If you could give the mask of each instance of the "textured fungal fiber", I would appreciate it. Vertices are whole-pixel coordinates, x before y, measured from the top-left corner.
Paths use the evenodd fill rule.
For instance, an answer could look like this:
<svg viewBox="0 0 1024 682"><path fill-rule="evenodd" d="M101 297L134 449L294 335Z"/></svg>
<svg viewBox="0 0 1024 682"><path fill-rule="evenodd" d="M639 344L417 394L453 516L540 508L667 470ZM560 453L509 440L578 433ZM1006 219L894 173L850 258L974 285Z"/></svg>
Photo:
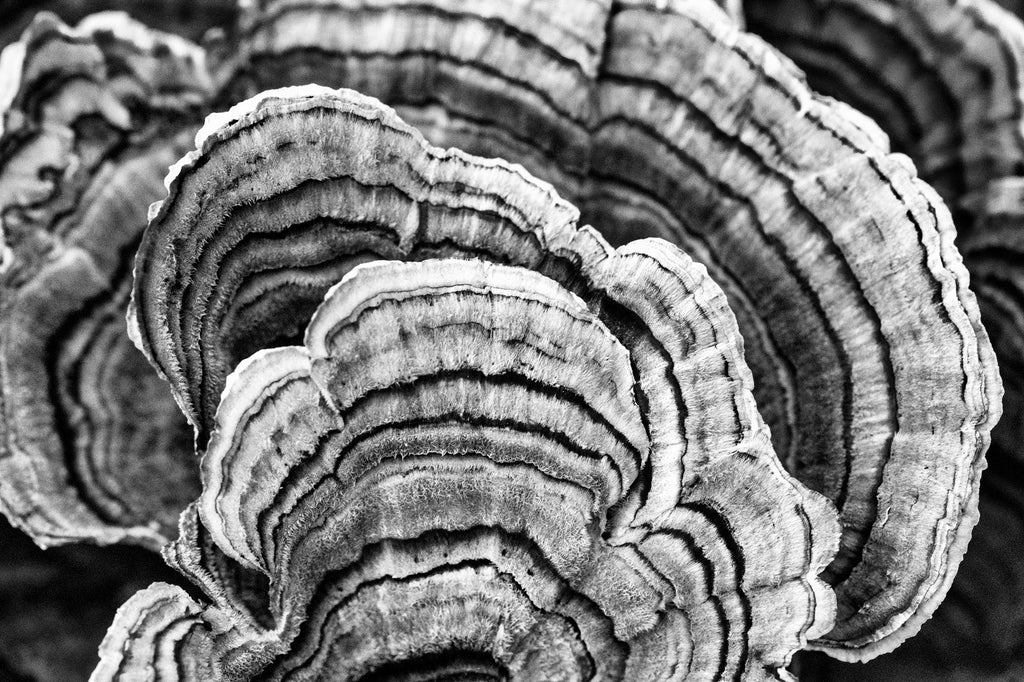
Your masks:
<svg viewBox="0 0 1024 682"><path fill-rule="evenodd" d="M185 151L191 127L205 108L211 85L200 49L180 38L151 31L120 13L94 15L73 30L45 13L3 55L0 136L0 222L3 258L0 284L0 510L44 547L83 539L103 544L126 541L158 548L172 536L180 510L198 491L189 430L162 381L127 338L124 314L130 293L132 259L146 221L147 203L160 197L166 167Z"/></svg>
<svg viewBox="0 0 1024 682"><path fill-rule="evenodd" d="M1001 390L994 359L954 238L951 217L933 190L917 179L905 157L888 153L887 139L874 123L848 107L813 95L791 63L763 42L740 31L710 2L458 3L351 2L278 0L254 3L243 17L238 50L214 67L225 100L310 80L353 87L388 102L436 144L518 161L580 205L583 217L615 243L655 235L676 243L709 269L738 318L758 402L780 457L801 481L829 497L839 507L844 529L840 551L825 575L840 598L836 629L817 644L844 658L866 658L891 649L916 631L946 594L976 519L977 492L990 430L998 418ZM220 388L214 382L201 409L209 419ZM232 366L231 359L210 365L222 374Z"/></svg>
<svg viewBox="0 0 1024 682"><path fill-rule="evenodd" d="M1016 533L1020 351L1021 91L1024 26L987 0L773 0L757 5L706 0L282 0L169 4L134 0L119 7L153 9L157 26L204 39L203 47L107 12L71 28L43 13L0 60L0 509L39 545L135 542L163 554L196 589L157 584L126 603L108 634L94 679L302 677L512 677L518 679L776 679L799 648L851 661L880 657L917 633L949 591L982 505L999 528L984 527L951 604L912 645L920 653L963 627L1013 660L1014 636L995 637L975 606L1017 574L999 535ZM998 354L1011 416L997 429L998 476L979 486L1002 397ZM816 84L860 109L816 95L784 54L739 26L744 21L792 55ZM909 658L888 658L890 671L925 670ZM980 298L976 303L954 236L959 239Z"/></svg>
<svg viewBox="0 0 1024 682"><path fill-rule="evenodd" d="M203 493L166 557L204 589L203 602L162 584L139 594L122 609L105 642L96 679L124 679L151 666L183 679L361 679L370 674L509 676L513 679L780 679L793 651L831 627L835 597L817 575L835 552L838 525L829 503L785 474L754 405L734 318L706 271L663 240L642 240L613 251L591 228L576 229L576 211L548 187L508 164L434 149L379 102L353 93L311 87L264 93L207 122L196 151L178 165L140 253L181 253L139 261L219 273L220 287L182 289L160 268L138 268L134 332L172 380L197 389L178 398L210 433L203 461ZM305 344L258 351L225 378L211 372L219 348L190 341L187 320L201 320L230 338L239 317L229 302L251 300L246 287L297 309L342 273L305 328ZM357 263L320 236L325 229L345 240L414 262ZM289 244L294 260L262 265L238 256L271 239ZM216 413L204 423L204 381L225 385ZM202 251L165 237L184 219ZM232 171L244 157L250 180L239 183ZM189 318L167 320L165 310L192 309Z"/></svg>

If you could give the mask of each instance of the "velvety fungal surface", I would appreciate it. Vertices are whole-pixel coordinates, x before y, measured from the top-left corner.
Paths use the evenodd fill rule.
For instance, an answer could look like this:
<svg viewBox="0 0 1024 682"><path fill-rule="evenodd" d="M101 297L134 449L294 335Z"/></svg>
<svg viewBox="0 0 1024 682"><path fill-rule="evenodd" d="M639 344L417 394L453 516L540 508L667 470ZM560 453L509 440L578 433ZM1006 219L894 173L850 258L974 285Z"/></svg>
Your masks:
<svg viewBox="0 0 1024 682"><path fill-rule="evenodd" d="M212 27L230 29L237 17L239 4L233 0L0 0L0 17L4 17L0 29L0 47L18 40L22 32L39 12L52 12L67 22L77 22L91 14L104 11L115 10L123 11L150 26L197 41Z"/></svg>
<svg viewBox="0 0 1024 682"><path fill-rule="evenodd" d="M576 228L577 210L516 166L432 147L376 99L311 86L267 92L207 121L193 152L176 165L138 255L132 333L161 369L207 440L202 466L203 495L182 518L181 537L164 555L206 593L200 602L169 586L155 585L126 603L108 634L94 680L123 679L150 668L180 679L333 679L464 677L475 679L781 679L792 652L831 627L835 597L818 575L835 552L839 529L830 504L785 474L755 407L735 320L705 269L663 240L643 239L614 250L591 228ZM304 343L258 351L225 374L255 329L285 340L307 305L323 300L305 316ZM295 313L289 316L246 307L251 300ZM369 256L415 261L363 263Z"/></svg>
<svg viewBox="0 0 1024 682"><path fill-rule="evenodd" d="M981 588L997 565L1011 577L1024 569L1024 561L1007 552L1000 539L1015 537L1021 525L995 499L1014 498L1022 487L1019 471L1024 460L1024 347L1024 91L1021 78L1024 65L1024 24L988 0L962 0L958 2L846 0L811 2L782 0L747 4L749 27L770 40L797 62L817 90L841 99L872 115L898 148L911 156L924 178L932 183L954 210L961 248L997 358L1005 390L1004 417L991 432L995 444L982 494L983 513L969 555L948 600L914 646L899 652L895 660L879 663L880 669L909 671L916 666L921 675L941 677L1013 675L1013 666L1024 666L1024 634L1012 614L1024 608L1024 601L1007 580L1007 595L996 609L989 600L991 593Z"/></svg>
<svg viewBox="0 0 1024 682"><path fill-rule="evenodd" d="M174 4L140 0L158 27L197 34L217 25L202 47L107 12L71 28L43 13L0 61L0 509L39 544L136 542L154 549L182 531L165 556L201 590L156 585L128 602L109 633L96 679L363 676L380 679L600 678L777 678L795 650L807 646L851 662L886 654L919 630L950 590L977 518L981 471L1001 406L1000 356L1010 418L993 433L1004 459L1019 453L1022 321L1019 224L1023 161L1018 74L1024 26L987 0L771 0L757 5L705 0L255 0ZM988 630L977 613L983 577L953 588L953 607L932 626ZM997 520L1014 486L987 485L982 503ZM849 104L816 95L784 51L808 68L808 78ZM744 18L783 52L735 23Z"/></svg>
<svg viewBox="0 0 1024 682"><path fill-rule="evenodd" d="M1005 454L1024 462L1024 421L1021 417L1024 386L1020 344L1024 334L1024 261L1020 258L1024 209L1024 23L990 0L832 0L826 3L801 0L771 0L746 6L750 28L775 44L802 68L815 90L843 100L872 116L889 136L895 148L911 156L924 179L932 184L953 210L960 238L959 244L997 354L1006 391L1005 408L1007 415L992 432Z"/></svg>
<svg viewBox="0 0 1024 682"><path fill-rule="evenodd" d="M656 235L681 245L720 283L738 320L755 383L755 396L781 458L801 481L835 501L845 526L840 551L825 575L840 596L837 627L817 645L846 658L866 658L893 648L925 622L948 589L976 518L977 490L990 430L998 419L1001 391L996 365L954 238L952 218L933 190L920 181L904 156L889 153L887 138L871 120L844 105L815 96L789 61L758 38L741 32L710 2L451 3L269 0L253 3L243 17L238 50L213 68L225 102L272 87L309 82L353 87L388 102L436 144L517 161L578 204L585 219L615 243ZM217 398L215 385L204 408L208 416Z"/></svg>
<svg viewBox="0 0 1024 682"><path fill-rule="evenodd" d="M82 539L104 544L125 541L158 547L171 536L181 509L198 491L189 430L164 383L127 339L124 315L130 293L132 257L146 222L147 204L164 193L161 181L168 165L183 152L190 136L179 132L191 126L205 106L210 87L201 50L179 38L151 31L120 13L94 15L73 30L49 15L41 15L15 44L3 51L0 89L0 250L0 510L44 547Z"/></svg>

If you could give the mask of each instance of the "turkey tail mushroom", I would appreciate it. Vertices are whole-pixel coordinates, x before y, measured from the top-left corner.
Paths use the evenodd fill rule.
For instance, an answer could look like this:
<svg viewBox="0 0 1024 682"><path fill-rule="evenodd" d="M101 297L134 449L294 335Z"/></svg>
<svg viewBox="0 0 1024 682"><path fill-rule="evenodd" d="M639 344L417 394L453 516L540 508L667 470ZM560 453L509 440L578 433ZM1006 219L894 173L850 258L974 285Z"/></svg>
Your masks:
<svg viewBox="0 0 1024 682"><path fill-rule="evenodd" d="M608 0L572 0L562 2L435 0L413 3L402 0L325 0L257 0L242 15L238 49L216 68L225 106L268 89L315 82L336 87L343 86L378 98L394 107L406 122L422 131L434 145L457 147L472 154L511 159L557 185L563 194L576 195L588 167L588 122L593 114L592 86L602 54L609 8Z"/></svg>
<svg viewBox="0 0 1024 682"><path fill-rule="evenodd" d="M72 30L50 15L39 16L20 41L3 51L0 90L0 235L3 254L0 293L0 508L43 547L82 539L104 544L127 540L159 548L183 507L198 491L188 428L164 384L127 338L124 319L131 283L130 261L146 223L146 205L163 194L160 181L168 165L184 152L190 138L176 133L203 110L210 86L199 49L184 40L147 30L119 13L92 16Z"/></svg>
<svg viewBox="0 0 1024 682"><path fill-rule="evenodd" d="M852 659L888 651L920 626L947 589L974 521L978 479L1000 392L991 352L951 236L948 213L899 157L888 155L883 134L851 110L815 98L788 63L755 38L739 33L710 2L579 2L570 13L539 3L457 6L442 2L279 2L253 3L237 55L219 70L224 101L233 93L309 78L311 63L319 80L364 88L393 102L436 141L521 160L583 206L585 216L617 241L654 233L683 244L719 278L739 318L762 407L778 448L796 475L840 503L845 529L841 553L826 574L839 590L838 627L817 645ZM134 334L169 380L205 446L226 376L240 359L262 347L295 343L324 291L359 262L381 258L481 257L538 270L587 299L577 263L559 252L563 232L535 222L528 206L505 203L503 184L521 176L505 165L490 166L491 194L448 195L434 208L430 166L398 172L377 189L361 167L375 167L363 149L344 159L311 158L329 170L326 176L302 176L307 159L287 149L333 148L339 140L292 137L267 147L261 135L276 124L268 118L231 153L207 164L206 153L234 142L207 130L200 151L172 176L171 198L156 212L152 238L138 258L139 275L161 267L171 282L136 283ZM227 214L219 216L175 194L174 182L186 183ZM182 262L148 261L154 253L175 254ZM671 452L671 440L655 442L653 452ZM159 231L191 230L163 242ZM468 221L458 230L449 230L447 220ZM268 169L267 156L288 163ZM569 209L559 225L575 222Z"/></svg>
<svg viewBox="0 0 1024 682"><path fill-rule="evenodd" d="M1018 552L1024 541L1024 466L993 444L989 467L982 480L979 506L980 522L974 531L969 550L946 599L917 635L891 654L880 657L864 665L844 665L833 661L802 658L799 679L839 682L865 680L896 680L925 679L940 682L1002 682L1019 679L1024 671L1024 650L1021 643L1021 633L1024 629L1024 565Z"/></svg>
<svg viewBox="0 0 1024 682"><path fill-rule="evenodd" d="M873 122L846 106L814 96L790 62L755 37L739 32L711 2L585 2L543 15L544 3L503 3L498 16L463 18L443 2L315 2L316 23L285 19L296 3L280 0L255 4L241 35L240 59L216 70L228 92L303 82L313 77L333 85L356 86L400 108L434 143L463 145L473 153L514 157L581 206L584 218L617 242L652 234L676 242L704 264L725 290L743 333L759 406L771 429L776 449L799 479L838 502L845 530L840 554L826 574L839 591L840 609L836 630L817 644L845 658L865 658L891 649L921 626L946 592L975 521L978 483L990 432L999 415L1001 389L993 355L953 239L951 216L902 156L889 154L886 137ZM440 30L413 30L442 20L465 29L459 42ZM384 26L396 27L385 50L365 49ZM490 62L488 46L497 45L517 58ZM534 140L522 134L527 121L540 132ZM256 57L266 68L238 68ZM586 17L569 28L564 27L568 16ZM356 27L342 38L337 26Z"/></svg>
<svg viewBox="0 0 1024 682"><path fill-rule="evenodd" d="M637 241L614 251L591 228L576 229L576 209L515 166L434 148L376 100L311 86L263 94L209 120L194 151L172 173L169 197L155 212L137 263L134 331L209 437L202 463L203 492L166 557L205 590L203 601L158 584L126 603L104 643L94 680L129 679L135 670L156 669L183 679L361 679L374 675L457 675L519 679L782 679L791 653L831 625L835 597L818 576L836 549L838 527L832 506L785 474L754 405L735 320L706 270L660 239ZM225 378L214 372L252 323L242 323L248 287L298 313L331 286L305 326L304 345L258 350ZM289 321L267 314L268 334L294 335ZM265 258L267 244L286 244L287 260ZM366 254L420 261L356 263ZM215 415L207 415L207 395L221 396ZM230 582L210 564L235 566ZM250 586L263 582L262 600Z"/></svg>
<svg viewBox="0 0 1024 682"><path fill-rule="evenodd" d="M989 0L830 0L775 0L747 4L749 25L793 58L808 74L812 86L873 116L890 137L894 147L912 156L924 179L932 183L955 212L961 247L999 362L1007 392L1005 413L1014 417L1002 420L992 433L1004 454L1024 460L1024 410L1024 370L1021 366L1021 340L1024 336L1024 267L1020 258L1024 214L1024 24Z"/></svg>
<svg viewBox="0 0 1024 682"><path fill-rule="evenodd" d="M138 345L168 379L180 405L197 428L200 447L206 442L226 376L240 360L258 349L297 342L325 292L354 266L372 259L483 258L573 276L577 267L559 251L579 213L568 202L552 202L549 185L525 180L521 168L496 161L470 160L429 147L421 135L374 99L307 86L265 93L210 117L196 139L198 149L177 163L168 177L169 197L154 208L136 258L135 281L128 328ZM462 163L478 172L474 192L461 192L444 174ZM410 160L404 164L382 163L392 157Z"/></svg>
<svg viewBox="0 0 1024 682"><path fill-rule="evenodd" d="M946 594L975 523L979 480L990 430L1000 414L1001 389L994 356L956 247L949 213L904 157L886 154L884 137L870 121L841 106L814 96L788 61L755 37L742 33L696 3L624 4L612 21L599 83L600 121L594 133L591 174L596 181L583 215L617 239L652 233L676 241L708 267L736 312L755 379L755 393L778 450L801 481L837 502L844 528L840 552L824 575L836 588L839 607L835 629L811 645L842 659L866 659L892 649L918 629Z"/></svg>
<svg viewBox="0 0 1024 682"><path fill-rule="evenodd" d="M1021 666L1024 650L1019 628L1007 628L1007 611L986 606L978 591L991 574L984 566L988 561L1012 573L1024 567L1020 561L1012 568L995 539L1019 532L1019 523L1007 523L1010 515L999 512L1000 500L1022 484L1018 474L1024 459L1024 261L1024 147L1024 24L986 0L963 0L955 3L926 0L801 2L781 1L750 3L746 8L751 27L771 40L807 71L812 85L824 93L840 98L874 116L899 149L905 150L956 211L961 248L986 328L992 339L1006 393L1003 405L1004 417L992 431L995 453L988 458L1012 458L987 472L981 502L993 511L983 514L962 575L952 586L951 601L922 634L922 641L899 655L906 660L879 664L891 675L898 665L909 665L937 679L943 674L1004 675L1015 660ZM936 662L952 665L947 648L969 636L974 646L965 646L955 658L960 673L945 671ZM1012 588L1000 601L1011 612L1024 602ZM965 620L964 613L969 609L977 611Z"/></svg>
<svg viewBox="0 0 1024 682"><path fill-rule="evenodd" d="M1020 84L1024 61L1024 24L989 0L828 0L772 0L745 5L749 26L790 57L806 72L812 88L843 101L871 116L888 134L894 148L912 157L924 179L933 185L954 211L962 235L978 228L1007 201L998 187L1003 180L1024 175L1024 90Z"/></svg>

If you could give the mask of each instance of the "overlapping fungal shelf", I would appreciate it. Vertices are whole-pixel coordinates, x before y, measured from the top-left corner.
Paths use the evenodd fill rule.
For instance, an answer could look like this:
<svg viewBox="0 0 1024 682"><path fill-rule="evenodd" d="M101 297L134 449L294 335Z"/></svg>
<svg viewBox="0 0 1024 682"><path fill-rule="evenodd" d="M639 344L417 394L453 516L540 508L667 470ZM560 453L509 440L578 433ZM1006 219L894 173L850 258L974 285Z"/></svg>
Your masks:
<svg viewBox="0 0 1024 682"><path fill-rule="evenodd" d="M1024 371L1019 347L1024 336L1024 287L1019 244L1024 208L1024 92L1020 80L1024 61L1024 24L989 0L972 0L954 3L926 0L837 0L825 3L778 1L748 4L746 10L751 26L794 59L807 72L812 85L822 92L840 98L874 117L891 138L896 148L912 156L922 174L956 211L960 243L997 354L1006 390L1006 412L1015 418L1003 419L992 435L1008 456L1021 457L1024 432Z"/></svg>
<svg viewBox="0 0 1024 682"><path fill-rule="evenodd" d="M801 672L800 679L850 681L867 679L888 680L923 679L953 682L1015 679L1022 668L1021 634L1024 616L1020 606L1024 601L1024 565L1018 551L1024 541L1024 490L1020 484L1024 471L1013 457L993 446L989 467L982 480L979 510L981 520L975 531L956 580L943 603L918 634L891 654L877 658L865 666L837 665L834 661L814 660L812 669Z"/></svg>
<svg viewBox="0 0 1024 682"><path fill-rule="evenodd" d="M706 270L660 239L637 241L614 251L591 228L576 229L576 210L547 187L510 165L431 148L390 110L353 92L310 87L266 93L208 121L195 152L178 165L140 251L134 310L138 337L210 436L203 460L203 493L167 557L205 590L206 604L158 584L125 605L105 641L96 679L123 679L150 666L189 679L363 678L369 675L459 675L521 679L778 679L793 650L831 627L835 598L817 575L836 549L837 525L830 505L785 474L756 411L734 319ZM233 302L251 300L247 286L297 311L343 273L311 316L302 344L257 351L226 377L214 373L247 325ZM204 535L243 570L266 576L266 594L239 599L215 570ZM292 244L293 261L282 265L244 257L269 239ZM326 264L325 230L353 240L348 252L414 261L357 263L337 246ZM187 389L216 382L225 388L213 416L206 411L208 391ZM215 271L223 284L213 293L194 285Z"/></svg>
<svg viewBox="0 0 1024 682"><path fill-rule="evenodd" d="M226 113L210 117L197 138L198 149L177 163L169 180L169 196L155 210L136 257L135 286L128 324L140 347L168 379L175 394L205 443L227 374L242 359L261 348L297 341L327 289L358 263L381 259L418 259L454 256L485 258L546 271L574 267L559 253L548 254L545 220L563 227L576 218L577 210L564 202L548 207L549 187L523 183L520 172L493 161L483 177L491 181L486 194L479 190L458 192L459 185L428 165L439 153L424 153L422 137L372 100L326 94L306 97L301 90L249 100ZM415 159L419 165L382 164L390 156ZM521 212L521 225L508 224ZM280 104L262 106L265 99Z"/></svg>
<svg viewBox="0 0 1024 682"><path fill-rule="evenodd" d="M994 360L953 241L952 224L942 204L905 161L886 153L872 124L814 96L789 64L764 44L724 23L681 8L675 15L640 7L622 11L613 26L593 162L596 198L590 220L618 235L665 234L706 264L736 312L755 379L755 393L779 451L799 479L836 502L845 528L839 554L826 573L840 600L836 628L816 644L839 658L862 659L890 650L919 627L945 595L974 523L978 481L990 429L999 415L1000 388Z"/></svg>
<svg viewBox="0 0 1024 682"><path fill-rule="evenodd" d="M917 632L947 594L977 519L980 475L1002 396L996 355L1009 391L994 472L981 488L985 526L947 605L900 656L880 658L865 674L933 673L951 632L964 644L991 642L999 663L959 660L959 674L1000 675L1019 655L1013 630L993 630L1014 608L977 612L999 590L1014 595L1017 568L1004 544L1017 531L1021 324L1018 228L1022 146L1018 73L1024 27L986 0L853 0L747 3L704 0L422 0L245 0L230 27L227 6L140 2L162 28L198 33L220 24L203 49L114 14L94 15L73 30L45 14L0 58L0 509L39 544L131 542L155 548L176 535L163 555L196 589L157 583L126 602L107 635L93 679L450 679L788 679L784 667L801 647L851 662L885 654ZM815 94L783 54L737 26L745 19L796 59L816 83L880 120ZM800 672L841 678L861 670L807 660ZM979 301L975 302L942 196L953 209Z"/></svg>
<svg viewBox="0 0 1024 682"><path fill-rule="evenodd" d="M126 679L149 666L191 679L351 679L400 674L521 679L777 679L777 670L805 635L828 627L833 604L827 587L813 576L827 560L834 519L824 500L794 485L773 456L762 426L739 430L728 446L692 462L686 453L677 503L659 511L643 502L647 418L636 402L630 353L584 302L548 278L520 268L463 260L432 260L416 263L377 263L358 267L330 293L310 324L305 346L257 352L230 376L204 465L204 491L198 514L217 546L245 568L270 576L261 610L265 624L213 584L204 609L180 591L157 584L125 605L104 644L96 679ZM641 284L667 287L667 305L692 296L693 325L704 332L675 366L681 372L723 367L725 338L714 344L723 303L698 313L706 291L680 289L677 274L713 290L702 271L666 273L655 243L603 259L612 288L620 265L650 258ZM721 402L683 393L689 420L718 422L753 409L748 390L721 374L700 388L724 383ZM212 582L186 532L171 556L201 584ZM223 613L231 614L232 630L209 629ZM770 532L753 530L754 515ZM826 546L811 544L820 532Z"/></svg>
<svg viewBox="0 0 1024 682"><path fill-rule="evenodd" d="M510 159L555 184L565 196L578 196L588 168L589 147L588 122L593 115L592 85L600 65L610 4L605 0L573 0L564 3L492 2L488 0L435 0L419 3L385 0L362 2L342 0L260 0L251 4L241 17L238 49L214 67L221 88L224 107L267 89L315 82L330 86L342 86L373 95L392 106L439 147L454 146L476 154Z"/></svg>
<svg viewBox="0 0 1024 682"><path fill-rule="evenodd" d="M645 234L673 240L707 266L736 313L755 380L755 393L778 452L798 478L838 503L845 527L841 551L826 575L840 593L838 627L819 645L856 659L890 649L921 625L945 593L974 524L978 481L989 429L998 417L1000 389L992 352L981 327L945 207L902 158L888 154L884 135L864 116L813 96L790 63L755 37L739 33L710 2L576 2L570 7L514 3L474 5L463 13L448 3L281 1L256 3L245 18L238 57L216 69L231 96L316 79L357 88L394 105L435 143L518 160L580 204L584 217L617 244Z"/></svg>
<svg viewBox="0 0 1024 682"><path fill-rule="evenodd" d="M981 515L962 569L935 619L921 631L922 643L904 655L907 667L942 663L941 668L981 679L1001 679L1024 668L1024 630L1019 622L1024 609L1024 559L1017 550L1020 537L1024 536L1024 516L1021 504L1024 493L1024 454L1020 448L1021 424L1024 419L1024 368L1021 361L1024 342L1024 310L1021 295L1024 290L1024 240L1024 223L1007 220L989 224L965 239L965 255L985 323L991 334L1006 392L1004 399L1004 417L993 432L993 447L988 456L989 465L982 482L979 510ZM951 647L960 655L948 656Z"/></svg>
<svg viewBox="0 0 1024 682"><path fill-rule="evenodd" d="M124 315L130 293L132 257L146 222L147 204L165 193L161 181L168 165L184 152L191 136L183 133L204 109L210 86L200 50L176 37L153 32L121 14L93 15L74 30L48 15L40 16L21 39L3 52L0 190L3 260L0 273L0 423L0 506L12 522L44 546L84 539L102 544L127 541L158 547L172 536L179 511L198 492L190 432L166 387L127 337Z"/></svg>
<svg viewBox="0 0 1024 682"><path fill-rule="evenodd" d="M682 64L731 41L730 30L720 27L672 64L662 54L680 54L673 42L627 52L609 61L625 76L641 81L656 73L655 83L621 88L619 120L606 128L621 141L633 138L626 131L662 130L649 136L658 155L632 152L633 165L620 164L615 157L631 152L623 141L609 151L605 167L616 170L615 185L657 187L653 209L683 203L677 197L706 196L705 202L661 220L696 257L721 264L711 272L731 293L760 387L760 405L777 405L772 423L778 449L791 457L796 475L837 502L846 528L841 553L826 575L837 588L840 606L837 628L821 643L842 657L863 658L892 648L920 625L945 593L969 532L986 431L998 416L999 383L953 243L949 218L935 197L851 118L811 97L799 80L763 46L739 36L728 62L706 61L703 69L681 80ZM709 77L739 98L712 97L705 84ZM931 519L920 518L922 495L935 494ZM653 31L657 18L648 15L632 43L640 47L644 28ZM978 384L955 384L956 376L977 376ZM962 426L980 429L962 441ZM705 127L703 140L690 131ZM680 122L680 107L690 114Z"/></svg>
<svg viewBox="0 0 1024 682"><path fill-rule="evenodd" d="M1014 576L1024 565L1000 547L1006 539L1022 531L1024 520L999 511L1021 486L1019 476L1024 408L1024 371L1020 365L1024 332L1024 274L1021 245L1024 210L1024 94L1019 80L1024 59L1024 24L986 0L971 0L954 3L903 0L894 2L842 1L821 3L787 2L750 3L746 8L751 27L775 43L807 71L812 85L871 114L891 137L895 146L911 155L921 172L956 210L959 243L997 356L1005 389L1004 418L994 430L995 453L988 458L1014 458L990 468L981 495L982 516L965 569L954 584L945 610L922 632L922 641L901 654L909 666L943 662L947 668L973 667L972 675L1000 675L1021 662L1020 628L1005 627L1024 603L1012 587L1000 601L1006 608L990 609L985 565L1000 566ZM947 655L952 644L970 637L975 646L954 647L955 661Z"/></svg>
<svg viewBox="0 0 1024 682"><path fill-rule="evenodd" d="M1024 24L990 0L832 0L825 2L774 0L745 6L751 30L758 32L796 61L817 90L845 101L873 117L889 136L895 149L911 155L923 178L933 185L955 212L961 247L995 347L1007 392L1006 411L1016 417L1003 420L992 435L1009 456L1022 456L1024 376L1020 360L1020 339L1024 337L1023 270L1018 249L1024 212L1024 89L1020 83L1024 60Z"/></svg>

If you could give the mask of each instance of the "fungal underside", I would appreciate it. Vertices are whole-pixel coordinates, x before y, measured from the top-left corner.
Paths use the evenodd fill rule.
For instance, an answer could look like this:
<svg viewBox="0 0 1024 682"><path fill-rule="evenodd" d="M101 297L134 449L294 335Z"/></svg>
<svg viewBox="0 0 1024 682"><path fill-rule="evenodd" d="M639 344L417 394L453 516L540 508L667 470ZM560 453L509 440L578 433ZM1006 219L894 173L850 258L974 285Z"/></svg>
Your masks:
<svg viewBox="0 0 1024 682"><path fill-rule="evenodd" d="M211 85L201 50L181 38L152 31L122 14L110 13L91 16L74 30L49 15L40 15L20 41L4 50L0 100L6 105L0 123L0 218L2 257L0 275L0 510L43 547L81 540L102 544L131 542L157 549L173 535L179 512L198 491L190 430L165 386L127 336L124 314L130 294L133 257L147 219L147 205L165 192L161 182L168 165L188 149L192 130L207 105Z"/></svg>

